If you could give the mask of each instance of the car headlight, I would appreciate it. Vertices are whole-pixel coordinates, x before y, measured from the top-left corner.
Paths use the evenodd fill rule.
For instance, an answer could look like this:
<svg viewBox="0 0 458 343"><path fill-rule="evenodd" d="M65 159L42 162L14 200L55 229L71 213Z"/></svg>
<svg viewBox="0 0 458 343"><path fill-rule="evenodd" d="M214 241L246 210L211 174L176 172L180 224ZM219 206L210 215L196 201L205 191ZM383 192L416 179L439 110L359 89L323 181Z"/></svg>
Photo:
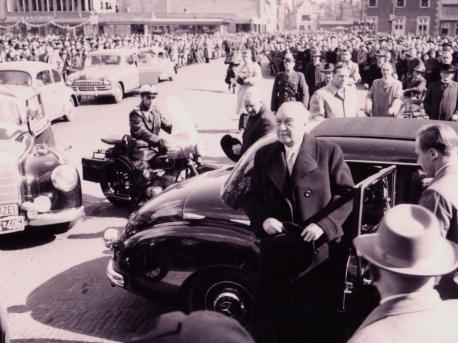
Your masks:
<svg viewBox="0 0 458 343"><path fill-rule="evenodd" d="M111 85L111 80L106 79L102 79L102 81L103 85L107 86Z"/></svg>
<svg viewBox="0 0 458 343"><path fill-rule="evenodd" d="M73 85L74 82L72 78L67 78L66 83L69 87L70 86Z"/></svg>
<svg viewBox="0 0 458 343"><path fill-rule="evenodd" d="M63 165L56 167L53 171L51 175L51 180L54 187L59 190L66 192L70 191L75 188L78 182L78 175L76 169L68 165Z"/></svg>

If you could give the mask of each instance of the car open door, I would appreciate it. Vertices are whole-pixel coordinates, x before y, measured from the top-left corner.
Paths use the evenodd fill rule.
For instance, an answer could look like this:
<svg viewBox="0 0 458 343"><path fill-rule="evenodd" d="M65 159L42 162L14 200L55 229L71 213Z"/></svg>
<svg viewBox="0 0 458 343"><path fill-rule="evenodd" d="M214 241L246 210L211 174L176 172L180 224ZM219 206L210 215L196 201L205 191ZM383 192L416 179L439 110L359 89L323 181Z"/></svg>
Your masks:
<svg viewBox="0 0 458 343"><path fill-rule="evenodd" d="M396 164L388 167L381 169L376 173L368 177L353 187L353 211L350 220L350 232L346 232L348 242L350 243L355 236L366 234L375 233L382 218L387 210L395 205L396 191L396 173L397 169ZM349 249L347 249L347 255L346 264L344 268L342 291L338 310L345 313L347 332L351 335L361 323L362 321L377 304L379 300L378 293L372 283L368 274L368 267L366 262L358 255L352 244L349 244Z"/></svg>

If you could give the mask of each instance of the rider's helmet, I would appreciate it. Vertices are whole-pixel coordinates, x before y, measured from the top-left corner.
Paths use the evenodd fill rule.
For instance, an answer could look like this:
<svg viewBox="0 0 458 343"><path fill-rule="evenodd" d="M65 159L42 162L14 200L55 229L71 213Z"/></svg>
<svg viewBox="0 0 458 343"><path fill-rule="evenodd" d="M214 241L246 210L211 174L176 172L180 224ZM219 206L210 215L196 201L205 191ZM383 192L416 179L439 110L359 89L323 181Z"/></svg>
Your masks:
<svg viewBox="0 0 458 343"><path fill-rule="evenodd" d="M153 95L157 95L158 93L158 87L155 85L143 85L140 89L140 94L141 96L150 94Z"/></svg>

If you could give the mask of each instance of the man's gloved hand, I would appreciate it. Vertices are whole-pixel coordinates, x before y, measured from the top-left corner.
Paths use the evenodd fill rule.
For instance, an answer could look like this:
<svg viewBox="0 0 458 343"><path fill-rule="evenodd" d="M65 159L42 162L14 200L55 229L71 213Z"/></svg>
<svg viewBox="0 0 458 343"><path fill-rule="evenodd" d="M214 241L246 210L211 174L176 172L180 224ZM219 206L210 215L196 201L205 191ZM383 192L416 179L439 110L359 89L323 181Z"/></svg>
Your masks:
<svg viewBox="0 0 458 343"><path fill-rule="evenodd" d="M303 237L304 241L308 242L315 241L322 236L324 232L323 229L318 225L314 223L310 224L302 231L301 236Z"/></svg>
<svg viewBox="0 0 458 343"><path fill-rule="evenodd" d="M272 235L283 232L283 224L278 220L274 218L267 218L263 223L263 228L266 233L270 235Z"/></svg>
<svg viewBox="0 0 458 343"><path fill-rule="evenodd" d="M237 144L232 146L232 150L235 155L240 155L241 153L241 146L242 148L241 144Z"/></svg>
<svg viewBox="0 0 458 343"><path fill-rule="evenodd" d="M162 138L158 140L158 149L160 154L162 155L166 154L170 147L170 145L169 143L166 139Z"/></svg>
<svg viewBox="0 0 458 343"><path fill-rule="evenodd" d="M458 121L458 113L454 113L451 118L452 121Z"/></svg>

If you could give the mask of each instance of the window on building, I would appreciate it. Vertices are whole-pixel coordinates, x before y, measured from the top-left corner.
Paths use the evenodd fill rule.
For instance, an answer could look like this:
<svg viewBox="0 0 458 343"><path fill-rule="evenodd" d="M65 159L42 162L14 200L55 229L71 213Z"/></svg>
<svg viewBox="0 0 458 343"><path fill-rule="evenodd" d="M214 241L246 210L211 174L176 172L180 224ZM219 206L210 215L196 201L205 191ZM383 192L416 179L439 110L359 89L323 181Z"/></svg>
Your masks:
<svg viewBox="0 0 458 343"><path fill-rule="evenodd" d="M49 11L53 12L54 11L54 7L53 0L47 0L48 2L48 7Z"/></svg>
<svg viewBox="0 0 458 343"><path fill-rule="evenodd" d="M405 0L396 0L396 7L405 7Z"/></svg>
<svg viewBox="0 0 458 343"><path fill-rule="evenodd" d="M429 30L430 18L428 17L418 17L417 20L417 34L420 35L427 35L429 34Z"/></svg>
<svg viewBox="0 0 458 343"><path fill-rule="evenodd" d="M37 4L37 0L33 0L32 3L32 11L37 11L38 9Z"/></svg>
<svg viewBox="0 0 458 343"><path fill-rule="evenodd" d="M56 11L62 11L62 0L56 0Z"/></svg>
<svg viewBox="0 0 458 343"><path fill-rule="evenodd" d="M430 0L420 0L420 7L423 8L429 8L430 6Z"/></svg>
<svg viewBox="0 0 458 343"><path fill-rule="evenodd" d="M446 24L441 26L440 34L446 36L449 34L450 30L449 25Z"/></svg>
<svg viewBox="0 0 458 343"><path fill-rule="evenodd" d="M299 28L301 30L305 30L305 26L304 25L300 25Z"/></svg>
<svg viewBox="0 0 458 343"><path fill-rule="evenodd" d="M311 20L310 15L302 15L302 21L310 21Z"/></svg>
<svg viewBox="0 0 458 343"><path fill-rule="evenodd" d="M458 23L456 23L455 26L455 35L458 35Z"/></svg>
<svg viewBox="0 0 458 343"><path fill-rule="evenodd" d="M368 0L368 7L371 8L377 7L377 0Z"/></svg>

